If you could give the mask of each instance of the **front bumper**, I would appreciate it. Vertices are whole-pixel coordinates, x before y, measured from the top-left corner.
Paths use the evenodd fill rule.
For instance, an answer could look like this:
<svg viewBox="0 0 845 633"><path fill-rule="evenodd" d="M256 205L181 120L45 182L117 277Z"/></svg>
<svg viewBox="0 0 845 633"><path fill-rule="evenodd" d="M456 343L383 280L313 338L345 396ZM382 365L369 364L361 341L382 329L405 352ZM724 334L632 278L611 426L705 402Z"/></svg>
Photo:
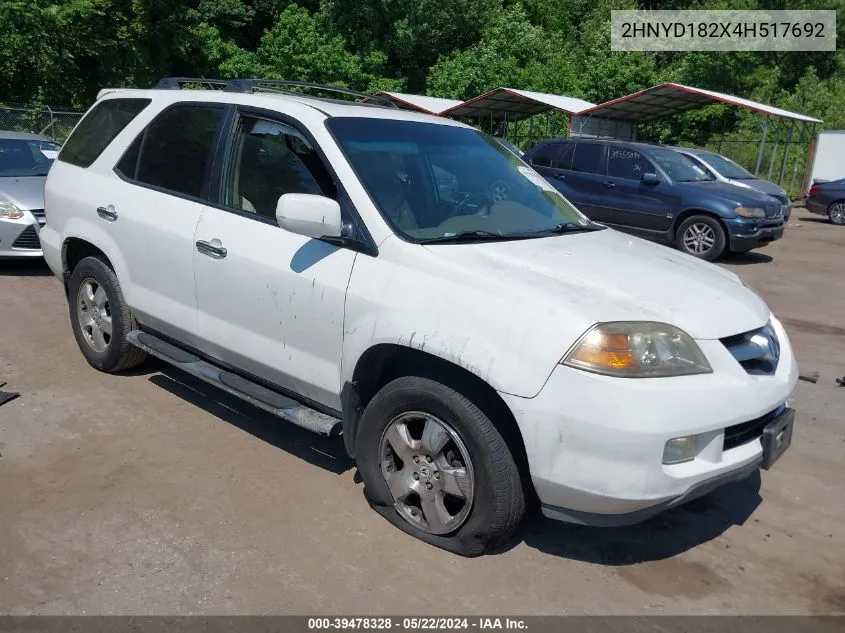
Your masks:
<svg viewBox="0 0 845 633"><path fill-rule="evenodd" d="M740 226L733 226L729 224L730 229L729 242L729 250L734 251L745 251L764 246L771 242L781 238L784 231L784 223L782 222L776 225L762 225L751 227L746 224L742 225L741 230L734 231Z"/></svg>
<svg viewBox="0 0 845 633"><path fill-rule="evenodd" d="M720 340L698 340L713 369L713 374L658 379L623 379L597 375L563 366L556 367L543 389L532 399L502 394L520 426L528 458L532 481L547 517L588 525L628 525L701 495L724 483L746 477L758 468L764 454L759 436L724 450L725 428L760 418L784 404L797 382L797 368L789 342L781 325L773 317L772 323L782 347L777 369L773 375L757 376L746 373ZM699 436L696 459L679 464L663 465L663 448L669 439L695 434Z"/></svg>
<svg viewBox="0 0 845 633"><path fill-rule="evenodd" d="M37 218L27 211L22 218L13 220L5 219L0 219L0 258L14 258L41 257L42 253L38 234L41 226Z"/></svg>

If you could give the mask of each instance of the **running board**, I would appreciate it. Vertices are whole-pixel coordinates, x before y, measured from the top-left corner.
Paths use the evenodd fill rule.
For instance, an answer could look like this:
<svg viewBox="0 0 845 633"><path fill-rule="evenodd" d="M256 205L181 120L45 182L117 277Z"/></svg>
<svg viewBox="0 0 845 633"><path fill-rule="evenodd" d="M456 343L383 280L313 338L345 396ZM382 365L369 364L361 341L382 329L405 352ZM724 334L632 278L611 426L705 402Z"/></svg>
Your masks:
<svg viewBox="0 0 845 633"><path fill-rule="evenodd" d="M126 336L127 340L133 345L197 378L209 383L230 394L246 401L285 420L315 433L327 436L339 435L341 420L306 406L288 397L214 365L197 356L148 333L133 329Z"/></svg>

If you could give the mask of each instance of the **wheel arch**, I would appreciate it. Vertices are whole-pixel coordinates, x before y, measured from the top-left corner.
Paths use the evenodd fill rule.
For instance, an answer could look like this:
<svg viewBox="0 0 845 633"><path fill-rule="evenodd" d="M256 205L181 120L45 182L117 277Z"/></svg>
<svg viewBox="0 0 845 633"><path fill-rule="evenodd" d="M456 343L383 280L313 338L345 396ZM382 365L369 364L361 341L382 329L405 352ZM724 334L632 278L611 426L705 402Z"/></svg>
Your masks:
<svg viewBox="0 0 845 633"><path fill-rule="evenodd" d="M114 270L114 266L109 258L104 251L92 243L82 238L76 237L68 237L62 242L61 256L63 275L63 281L66 293L68 289L68 282L73 271L80 261L87 257L94 256L99 257Z"/></svg>
<svg viewBox="0 0 845 633"><path fill-rule="evenodd" d="M485 412L506 442L517 465L526 494L533 498L534 493L529 471L527 453L522 435L513 413L499 393L482 378L465 368L441 357L421 350L393 343L379 343L368 348L357 361L350 381L345 384L342 391L343 411L343 432L345 448L350 457L355 458L355 439L361 414L369 401L385 385L397 378L405 376L418 376L434 379L460 392L471 399Z"/></svg>
<svg viewBox="0 0 845 633"><path fill-rule="evenodd" d="M701 215L708 216L717 220L724 231L726 240L729 239L730 233L724 218L718 213L713 211L697 208L689 208L685 209L675 217L672 227L672 236L674 240L677 236L677 230L686 219L696 215Z"/></svg>

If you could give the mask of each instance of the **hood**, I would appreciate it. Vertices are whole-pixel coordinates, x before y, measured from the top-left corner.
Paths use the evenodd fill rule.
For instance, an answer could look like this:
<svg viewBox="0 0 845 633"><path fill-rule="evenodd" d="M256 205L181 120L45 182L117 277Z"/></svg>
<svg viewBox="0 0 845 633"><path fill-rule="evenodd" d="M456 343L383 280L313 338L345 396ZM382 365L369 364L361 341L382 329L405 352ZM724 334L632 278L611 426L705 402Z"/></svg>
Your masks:
<svg viewBox="0 0 845 633"><path fill-rule="evenodd" d="M609 229L599 231L534 239L459 245L447 244L426 246L431 252L450 261L450 268L460 267L461 273L472 272L500 296L516 298L529 293L541 294L557 318L584 319L594 322L641 320L666 322L684 330L695 339L714 339L750 331L766 324L771 311L759 296L742 285L738 276L719 267L665 247Z"/></svg>
<svg viewBox="0 0 845 633"><path fill-rule="evenodd" d="M23 210L40 209L44 209L44 189L46 180L46 176L28 176L26 177L0 177L0 200L6 200L11 202Z"/></svg>
<svg viewBox="0 0 845 633"><path fill-rule="evenodd" d="M782 197L786 197L787 195L785 190L773 183L768 181L757 179L747 179L735 180L733 179L729 181L733 184L753 189L762 193L773 196Z"/></svg>
<svg viewBox="0 0 845 633"><path fill-rule="evenodd" d="M697 193L704 193L718 196L738 205L753 207L763 207L768 203L772 202L771 198L765 194L750 188L736 185L730 182L726 182L714 180L715 181L685 182L676 183L676 185L691 189Z"/></svg>

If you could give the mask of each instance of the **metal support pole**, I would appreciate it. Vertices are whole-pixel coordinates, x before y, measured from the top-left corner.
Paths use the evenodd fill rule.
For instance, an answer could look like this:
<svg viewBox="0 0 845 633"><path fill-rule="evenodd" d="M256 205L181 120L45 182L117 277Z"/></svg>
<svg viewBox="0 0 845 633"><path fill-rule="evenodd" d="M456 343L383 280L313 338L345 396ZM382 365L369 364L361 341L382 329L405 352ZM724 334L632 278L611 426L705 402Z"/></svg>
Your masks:
<svg viewBox="0 0 845 633"><path fill-rule="evenodd" d="M755 170L754 175L758 177L762 159L767 136L769 121L768 116L764 121L762 128L762 135L759 147Z"/></svg>
<svg viewBox="0 0 845 633"><path fill-rule="evenodd" d="M794 120L790 120L789 128L785 145L784 152L781 163L779 175L777 183L778 185L782 184L786 166L791 148L791 141L794 130L795 124Z"/></svg>
<svg viewBox="0 0 845 633"><path fill-rule="evenodd" d="M767 180L771 180L773 168L780 142L782 129L782 125L779 120L777 126L777 131L775 139L775 144L771 155L769 168L767 176Z"/></svg>

